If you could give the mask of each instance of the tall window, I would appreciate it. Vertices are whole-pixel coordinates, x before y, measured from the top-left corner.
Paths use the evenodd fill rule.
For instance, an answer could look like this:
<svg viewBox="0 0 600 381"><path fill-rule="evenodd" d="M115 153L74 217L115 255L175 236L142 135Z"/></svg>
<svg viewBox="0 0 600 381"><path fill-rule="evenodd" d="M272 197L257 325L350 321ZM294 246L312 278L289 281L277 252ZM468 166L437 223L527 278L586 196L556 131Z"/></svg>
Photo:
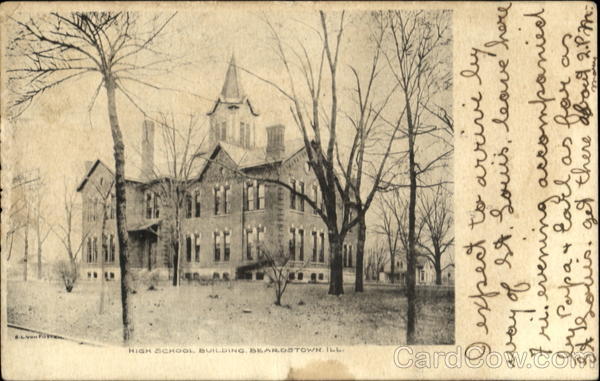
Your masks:
<svg viewBox="0 0 600 381"><path fill-rule="evenodd" d="M98 254L98 252L97 237L93 237L92 244L92 262L97 262Z"/></svg>
<svg viewBox="0 0 600 381"><path fill-rule="evenodd" d="M223 195L224 213L226 214L230 213L230 187L227 185L226 185L223 190Z"/></svg>
<svg viewBox="0 0 600 381"><path fill-rule="evenodd" d="M201 195L199 190L198 189L195 193L194 213L194 217L197 218L201 216Z"/></svg>
<svg viewBox="0 0 600 381"><path fill-rule="evenodd" d="M91 263L92 261L92 240L90 236L87 241L86 262Z"/></svg>
<svg viewBox="0 0 600 381"><path fill-rule="evenodd" d="M319 262L324 263L324 259L325 245L324 246L325 239L324 232L320 232L320 249L319 258Z"/></svg>
<svg viewBox="0 0 600 381"><path fill-rule="evenodd" d="M195 262L200 262L201 241L201 234L197 233L194 236L194 244L195 242L194 249L195 247L194 254L194 258Z"/></svg>
<svg viewBox="0 0 600 381"><path fill-rule="evenodd" d="M290 228L289 245L289 256L291 261L295 261L295 253L296 239L295 228L291 227L293 228Z"/></svg>
<svg viewBox="0 0 600 381"><path fill-rule="evenodd" d="M218 262L219 260L220 262L221 254L221 237L219 232L215 232L214 235L214 260Z"/></svg>
<svg viewBox="0 0 600 381"><path fill-rule="evenodd" d="M290 207L291 209L295 209L296 207L296 192L295 194L296 188L296 182L293 178L290 183L290 185L293 191L290 191Z"/></svg>
<svg viewBox="0 0 600 381"><path fill-rule="evenodd" d="M247 247L246 248L246 257L249 261L253 259L253 252L254 240L253 229L247 229L246 232Z"/></svg>
<svg viewBox="0 0 600 381"><path fill-rule="evenodd" d="M191 194L186 192L185 197L185 215L187 219L192 218L193 208L193 200Z"/></svg>
<svg viewBox="0 0 600 381"><path fill-rule="evenodd" d="M245 209L249 211L250 211L254 210L255 204L255 192L254 183L249 181L246 185L246 204Z"/></svg>
<svg viewBox="0 0 600 381"><path fill-rule="evenodd" d="M317 262L318 252L318 238L316 230L311 232L312 236L312 260L313 262Z"/></svg>
<svg viewBox="0 0 600 381"><path fill-rule="evenodd" d="M115 260L115 253L116 255L115 248L115 238L113 234L111 234L110 237L110 243L109 248L110 246L110 251L109 262L114 262Z"/></svg>
<svg viewBox="0 0 600 381"><path fill-rule="evenodd" d="M219 214L220 207L221 201L221 191L219 186L215 186L213 190L214 194L214 214L217 215Z"/></svg>
<svg viewBox="0 0 600 381"><path fill-rule="evenodd" d="M257 188L258 198L257 209L261 210L265 208L265 184L261 183L258 183Z"/></svg>
<svg viewBox="0 0 600 381"><path fill-rule="evenodd" d="M230 232L226 231L224 233L224 261L229 261L230 257L230 251L231 237Z"/></svg>
<svg viewBox="0 0 600 381"><path fill-rule="evenodd" d="M153 193L148 191L146 194L146 218L148 219L152 218L153 196Z"/></svg>
<svg viewBox="0 0 600 381"><path fill-rule="evenodd" d="M347 262L348 248L346 244L344 244L343 247L343 267L347 267Z"/></svg>
<svg viewBox="0 0 600 381"><path fill-rule="evenodd" d="M148 219L159 218L160 214L160 196L156 193L151 191L147 191L145 197L145 217ZM113 214L112 210L110 214ZM111 203L112 205L112 200Z"/></svg>
<svg viewBox="0 0 600 381"><path fill-rule="evenodd" d="M299 229L298 231L298 235L299 247L298 246L299 252L299 259L300 261L304 261L304 231L303 229Z"/></svg>
<svg viewBox="0 0 600 381"><path fill-rule="evenodd" d="M304 182L299 182L299 193L302 195L306 194L305 193L305 186ZM305 205L304 198L302 197L300 197L299 201L300 207L300 211L304 211L304 203Z"/></svg>
<svg viewBox="0 0 600 381"><path fill-rule="evenodd" d="M185 244L186 255L186 260L188 263L192 261L192 239L190 235L186 235L186 241L185 239L186 245Z"/></svg>
<svg viewBox="0 0 600 381"><path fill-rule="evenodd" d="M263 248L264 240L265 228L261 226L260 225L257 229L257 233L256 252L258 257L261 257Z"/></svg>
<svg viewBox="0 0 600 381"><path fill-rule="evenodd" d="M108 248L108 237L106 236L102 236L102 252L103 262L108 262L108 255L109 257Z"/></svg>

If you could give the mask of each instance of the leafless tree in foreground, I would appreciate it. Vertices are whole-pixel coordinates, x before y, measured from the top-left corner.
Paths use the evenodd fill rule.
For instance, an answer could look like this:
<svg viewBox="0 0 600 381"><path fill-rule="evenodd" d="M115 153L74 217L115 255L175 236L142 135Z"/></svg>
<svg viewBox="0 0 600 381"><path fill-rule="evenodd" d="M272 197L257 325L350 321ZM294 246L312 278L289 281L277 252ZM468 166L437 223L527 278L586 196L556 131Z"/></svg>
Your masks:
<svg viewBox="0 0 600 381"><path fill-rule="evenodd" d="M421 192L419 199L419 214L426 231L427 242L418 242L418 245L426 251L422 255L430 261L434 268L436 273L436 284L441 286L443 270L448 266L442 267L442 257L454 243L453 228L453 217L451 201L451 195L441 186L429 192Z"/></svg>
<svg viewBox="0 0 600 381"><path fill-rule="evenodd" d="M56 224L52 230L54 234L58 237L64 248L68 257L68 261L63 260L59 261L57 270L66 287L67 292L71 292L78 278L77 256L83 249L84 243L87 238L87 232L79 232L79 238L76 238L78 234L74 228L76 213L78 212L75 201L75 193L69 189L65 182L63 199L64 217L63 223Z"/></svg>
<svg viewBox="0 0 600 381"><path fill-rule="evenodd" d="M109 247L111 252L114 248L110 246L111 244L106 233L106 228L107 220L111 217L114 198L114 179L107 181L103 178L101 178L92 184L100 202L94 204L96 208L93 212L96 216L100 215L100 219L101 229L100 228L101 246L100 264L101 270L101 285L99 305L99 312L100 314L104 313L104 309L106 293L105 263L108 259Z"/></svg>
<svg viewBox="0 0 600 381"><path fill-rule="evenodd" d="M266 274L273 283L275 294L275 305L281 306L282 297L286 290L288 285L291 281L290 276L291 271L296 271L303 268L306 264L306 262L299 266L297 262L293 262L291 254L283 245L277 244L272 245L260 248L258 255L265 263L267 269Z"/></svg>
<svg viewBox="0 0 600 381"><path fill-rule="evenodd" d="M330 247L330 280L328 293L334 295L343 294L343 270L342 251L343 243L349 231L356 225L360 225L357 254L356 291L362 291L364 245L366 232L365 215L389 169L387 165L392 147L400 129L400 120L384 135L379 133L379 119L396 87L385 94L379 94L377 81L381 66L381 41L386 29L381 27L372 33L373 50L371 64L366 75L351 65L350 72L358 96L355 100L356 112L345 114L353 127L353 144L347 152L341 152L339 141L340 116L338 73L341 64L339 59L345 25L345 12L340 13L334 25L328 21L328 15L322 10L319 14L320 25L314 28L309 26L308 30L317 34L320 42L318 54L311 56L308 47L297 39L294 43L285 42L278 30L267 20L274 43L274 50L285 72L286 83L277 83L242 68L245 71L272 86L290 102L290 111L301 134L308 157L308 162L318 181L322 203L296 191L284 182L267 178L261 180L282 186L306 202L315 210L327 227ZM375 159L366 151L376 145L380 148ZM370 181L363 181L367 175ZM302 94L308 94L308 100Z"/></svg>
<svg viewBox="0 0 600 381"><path fill-rule="evenodd" d="M9 70L9 86L14 96L11 102L12 117L17 117L39 96L70 81L89 75L94 75L100 79L88 108L92 109L103 86L107 99L107 109L114 148L117 233L119 247L123 332L123 338L126 343L133 335L133 323L128 300L132 282L129 270L124 162L125 150L117 109L117 90L138 107L127 84L147 85L149 91L158 87L143 80L145 74L156 73L172 63L172 58L157 49L159 37L175 15L143 17L136 13L126 12L93 12L59 13L54 12L33 17L15 15L12 19L14 28L8 48L8 54L11 62Z"/></svg>
<svg viewBox="0 0 600 381"><path fill-rule="evenodd" d="M449 132L445 124L439 125L427 123L427 119L434 104L433 98L439 93L448 89L451 83L451 44L450 15L448 11L390 11L378 13L381 24L386 26L389 38L385 55L390 69L398 85L403 98L400 106L406 109L402 116L405 133L408 142L407 153L408 157L407 172L409 179L408 184L398 184L398 187L409 187L408 208L407 293L407 341L409 345L415 343L416 297L416 225L417 189L434 185L424 183L423 175L445 165L452 152L452 148L441 149L439 154L434 157L417 157L418 149L423 136L436 137Z"/></svg>
<svg viewBox="0 0 600 381"><path fill-rule="evenodd" d="M354 94L353 100L355 105L346 115L352 127L352 131L349 135L352 139L352 144L347 153L340 149L339 142L335 141L337 164L346 187L339 193L346 208L354 211L349 218L349 224L353 223L352 219L356 216L358 233L356 255L355 292L363 292L363 283L364 253L366 238L366 214L370 208L377 192L394 177L393 166L388 165L399 158L393 151L394 144L401 136L401 116L397 118L395 124L386 125L382 116L399 86L393 86L389 89L381 90L385 82L382 47L386 27L370 18L367 26L371 27L369 37L370 44L373 51L370 65L365 76L351 63L350 68L354 81L352 89Z"/></svg>
<svg viewBox="0 0 600 381"><path fill-rule="evenodd" d="M167 161L166 172L156 167L152 168L153 185L152 189L156 191L163 214L168 213L173 225L168 227L170 244L173 251L172 261L173 269L173 286L179 286L184 242L183 221L188 213L191 218L195 213L193 191L198 183L194 181L198 173L199 165L203 162L200 157L202 147L206 136L198 134L203 131L200 127L198 115L190 115L184 126L180 127L174 114L160 113L156 119L156 123L159 130L159 136L161 143L159 147Z"/></svg>

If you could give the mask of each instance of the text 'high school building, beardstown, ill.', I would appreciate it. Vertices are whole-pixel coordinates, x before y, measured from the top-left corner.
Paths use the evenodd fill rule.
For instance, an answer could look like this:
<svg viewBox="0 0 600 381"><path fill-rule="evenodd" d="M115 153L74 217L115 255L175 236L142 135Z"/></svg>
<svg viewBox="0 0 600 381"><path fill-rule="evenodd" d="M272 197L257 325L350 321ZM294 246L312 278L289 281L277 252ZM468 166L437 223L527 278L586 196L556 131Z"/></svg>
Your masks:
<svg viewBox="0 0 600 381"><path fill-rule="evenodd" d="M280 248L290 254L290 279L299 282L329 282L329 252L326 226L311 206L282 186L248 179L277 178L320 203L322 199L317 181L308 164L303 140L285 140L285 128L282 124L266 127L267 147L256 146L256 113L241 86L235 61L232 56L221 93L208 115L210 120L209 144L203 154L207 156L199 167L186 197L182 228L184 232L180 276L187 279L264 279L266 266L261 250ZM161 201L159 189L161 178L155 175L154 164L155 125L145 120L142 135L142 178L126 180L127 220L129 235L129 261L134 272L145 269L158 271L162 279L172 279L175 257L170 238L175 219ZM86 234L81 269L82 278L93 280L102 277L111 280L119 277L119 261L116 228L114 193L101 194L102 186L112 187L114 176L110 168L101 161L97 160L88 166L87 173L77 189L82 197L83 230ZM356 243L356 228L347 235L343 248L344 282L354 282ZM104 248L101 242L103 199L107 200L108 208L105 231L107 238ZM101 269L101 254L104 259L104 275Z"/></svg>

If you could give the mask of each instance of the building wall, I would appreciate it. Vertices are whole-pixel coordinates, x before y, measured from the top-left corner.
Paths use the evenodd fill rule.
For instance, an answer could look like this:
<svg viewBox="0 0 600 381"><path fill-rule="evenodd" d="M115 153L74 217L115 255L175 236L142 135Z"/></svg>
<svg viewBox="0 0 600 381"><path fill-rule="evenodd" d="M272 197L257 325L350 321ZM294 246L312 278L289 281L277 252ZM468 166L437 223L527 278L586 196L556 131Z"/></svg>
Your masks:
<svg viewBox="0 0 600 381"><path fill-rule="evenodd" d="M299 208L300 200L296 197L296 209L290 207L291 191L275 184L265 184L265 208L260 210L244 211L244 187L249 180L230 171L235 165L224 151L220 151L212 164L206 170L199 181L189 189L191 194L200 191L201 217L195 217L193 209L191 218L182 218L183 237L192 236L192 250L191 261L187 261L186 240L182 241L181 273L183 277L213 277L216 273L221 280L226 275L231 279L236 278L236 269L240 266L253 263L256 259L246 260L247 243L245 233L246 229L264 228L264 248L279 245L284 251L289 249L289 232L291 227L304 230L304 262L298 261L294 263L294 280L304 282L329 282L329 247L326 227L319 215L305 202L303 211ZM306 154L301 152L278 168L267 166L249 169L247 175L259 178L276 177L286 181L293 180L305 183L305 190L312 198L312 184L316 184L316 178L306 166ZM170 244L170 231L173 227L173 210L163 204L160 209L160 226L157 239L154 266L160 269L163 278L171 277L174 253ZM127 184L127 216L128 226L144 225L154 220L145 218L145 192L159 192L157 184L132 184ZM146 243L148 237L137 233L129 235L129 255L131 267L140 270L146 268L148 263ZM221 261L215 261L214 250L214 233L230 232L230 261L224 261L224 242L221 234ZM214 214L215 205L214 188L229 187L229 213ZM311 231L324 234L324 261L312 262ZM107 271L113 273L118 280L118 245L116 241L115 219L107 220L106 233L115 235L115 262L106 265ZM82 191L84 210L90 209L95 190L89 183ZM354 229L346 238L346 244L352 247L352 266L356 264L356 234ZM99 260L95 263L83 263L82 276L86 278L94 272L99 273ZM111 177L111 172L101 165L93 174L90 180ZM99 222L87 222L84 216L84 228L90 229L91 235L100 236ZM354 283L354 267L346 267L344 271L344 282ZM194 240L197 233L200 237L200 257L196 262ZM251 270L252 279L256 279L261 270ZM223 169L215 162L224 163Z"/></svg>

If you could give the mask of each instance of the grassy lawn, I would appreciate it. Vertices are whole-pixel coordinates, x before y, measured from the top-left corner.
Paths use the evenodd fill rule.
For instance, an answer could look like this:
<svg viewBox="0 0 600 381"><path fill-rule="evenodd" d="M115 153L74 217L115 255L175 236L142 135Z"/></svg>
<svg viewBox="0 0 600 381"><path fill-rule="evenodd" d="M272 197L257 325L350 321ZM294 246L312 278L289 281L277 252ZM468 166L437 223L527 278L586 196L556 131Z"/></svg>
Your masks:
<svg viewBox="0 0 600 381"><path fill-rule="evenodd" d="M398 288L367 286L364 293L354 293L350 284L345 286L346 294L340 297L328 296L326 285L291 284L283 297L284 308L273 305L274 291L261 282L219 282L214 285L183 284L178 290L167 284L161 284L156 291L147 291L142 287L132 298L135 329L133 345L167 344L186 345L354 345L359 344L396 345L405 343L405 323L406 299ZM121 335L121 311L118 284L110 281L107 287L107 300L104 313L99 315L99 283L78 282L72 293L67 293L60 283L22 282L8 282L7 289L8 322L100 342L119 344ZM421 344L449 344L454 342L454 308L452 299L429 295L418 307L417 335ZM208 295L219 295L215 299Z"/></svg>

